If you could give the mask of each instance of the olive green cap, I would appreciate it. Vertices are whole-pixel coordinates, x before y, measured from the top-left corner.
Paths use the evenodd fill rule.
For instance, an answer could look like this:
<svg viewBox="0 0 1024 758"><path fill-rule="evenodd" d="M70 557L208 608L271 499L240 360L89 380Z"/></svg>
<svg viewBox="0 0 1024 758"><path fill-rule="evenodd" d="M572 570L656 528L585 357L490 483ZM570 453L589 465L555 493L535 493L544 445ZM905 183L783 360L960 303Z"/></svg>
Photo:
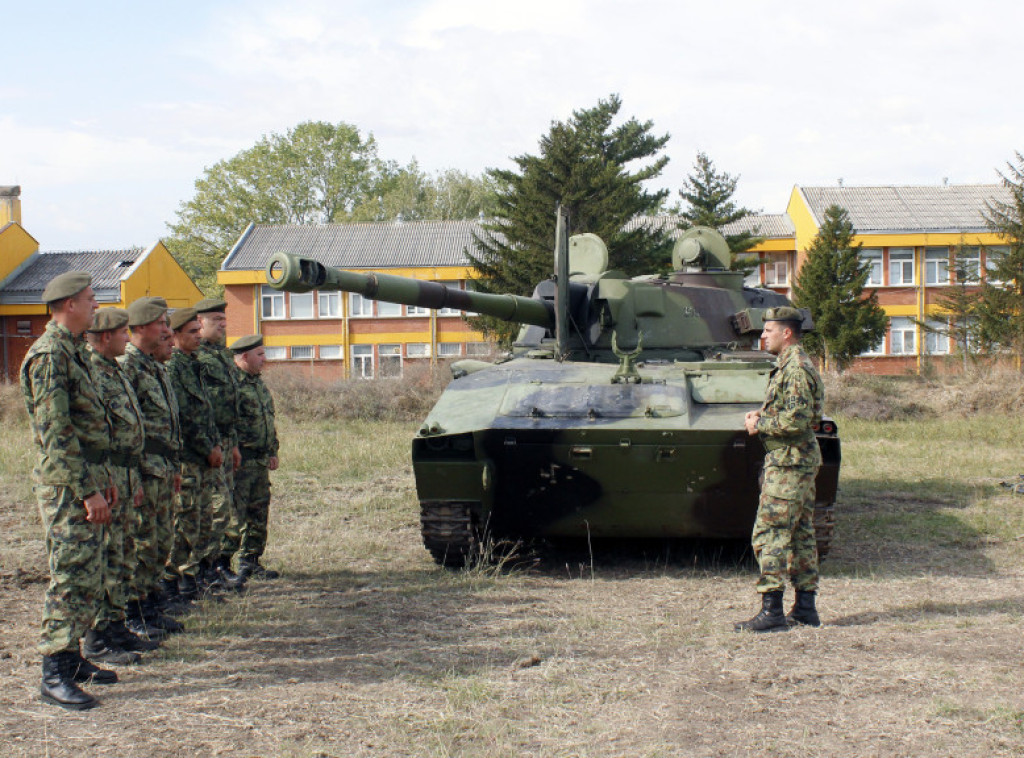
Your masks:
<svg viewBox="0 0 1024 758"><path fill-rule="evenodd" d="M225 300L213 298L204 298L197 303L194 307L198 314L214 312L225 312L227 304Z"/></svg>
<svg viewBox="0 0 1024 758"><path fill-rule="evenodd" d="M114 330L128 325L129 321L129 314L127 310L115 307L107 307L98 310L95 312L92 323L87 331L93 333L98 333Z"/></svg>
<svg viewBox="0 0 1024 758"><path fill-rule="evenodd" d="M173 330L177 331L192 321L197 320L197 313L195 308L180 308L173 311L170 317L170 325Z"/></svg>
<svg viewBox="0 0 1024 758"><path fill-rule="evenodd" d="M230 345L230 350L236 354L243 353L262 346L263 344L263 336L258 334L254 334L240 338Z"/></svg>
<svg viewBox="0 0 1024 758"><path fill-rule="evenodd" d="M776 321L789 321L802 323L804 319L803 315L798 309L788 306L779 306L781 307L770 308L765 310L763 318L763 322Z"/></svg>
<svg viewBox="0 0 1024 758"><path fill-rule="evenodd" d="M153 296L147 296L138 299L129 305L127 309L130 327L144 326L163 317L168 309L166 301L163 297Z"/></svg>
<svg viewBox="0 0 1024 758"><path fill-rule="evenodd" d="M92 275L86 271L70 271L59 275L50 280L44 289L42 295L42 302L49 304L76 295L92 284Z"/></svg>

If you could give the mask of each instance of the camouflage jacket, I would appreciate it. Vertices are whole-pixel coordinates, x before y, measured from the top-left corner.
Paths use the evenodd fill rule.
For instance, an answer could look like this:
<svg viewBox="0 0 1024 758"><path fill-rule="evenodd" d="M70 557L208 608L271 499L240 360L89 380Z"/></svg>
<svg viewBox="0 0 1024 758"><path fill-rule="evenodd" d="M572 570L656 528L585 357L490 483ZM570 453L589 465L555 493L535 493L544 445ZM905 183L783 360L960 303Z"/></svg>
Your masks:
<svg viewBox="0 0 1024 758"><path fill-rule="evenodd" d="M216 446L220 445L220 435L213 418L213 410L201 374L199 361L195 354L189 355L179 350L175 349L168 363L168 370L178 403L182 443L181 454L182 460L194 463L205 463L208 456Z"/></svg>
<svg viewBox="0 0 1024 758"><path fill-rule="evenodd" d="M201 367L202 375L214 413L214 419L226 449L233 447L237 444L235 425L238 416L236 368L232 352L225 347L211 342L203 341L196 353Z"/></svg>
<svg viewBox="0 0 1024 758"><path fill-rule="evenodd" d="M111 428L111 450L114 457L111 462L116 465L138 467L144 444L144 430L141 410L134 391L116 360L108 359L90 346L87 348L91 362L94 383L107 410ZM132 458L137 459L133 465L126 461L122 463L119 459Z"/></svg>
<svg viewBox="0 0 1024 758"><path fill-rule="evenodd" d="M279 445L276 431L274 402L270 392L261 377L236 368L239 391L239 414L237 426L239 437L239 447L244 459L265 458L278 455Z"/></svg>
<svg viewBox="0 0 1024 758"><path fill-rule="evenodd" d="M37 462L32 474L39 484L69 487L78 500L108 487L110 478L106 463L111 443L110 421L93 381L84 341L64 327L51 320L43 334L30 348L20 369L20 383L38 452Z"/></svg>
<svg viewBox="0 0 1024 758"><path fill-rule="evenodd" d="M821 456L813 428L820 422L824 398L823 384L815 367L800 345L790 345L781 351L771 375L757 428L767 451L765 465L817 468L821 463Z"/></svg>
<svg viewBox="0 0 1024 758"><path fill-rule="evenodd" d="M164 478L175 471L181 445L181 440L177 399L166 369L160 362L144 353L132 344L128 344L124 355L119 358L119 363L135 393L142 415L145 440L145 451L142 461L142 470L145 475Z"/></svg>

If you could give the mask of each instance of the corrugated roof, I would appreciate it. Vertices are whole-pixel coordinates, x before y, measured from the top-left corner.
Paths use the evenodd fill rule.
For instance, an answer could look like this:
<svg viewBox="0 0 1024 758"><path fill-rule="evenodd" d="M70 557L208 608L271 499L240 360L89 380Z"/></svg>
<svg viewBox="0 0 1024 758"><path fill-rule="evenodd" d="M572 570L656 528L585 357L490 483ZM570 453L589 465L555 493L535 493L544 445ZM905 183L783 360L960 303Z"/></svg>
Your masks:
<svg viewBox="0 0 1024 758"><path fill-rule="evenodd" d="M734 235L746 232L765 238L780 238L793 237L796 232L787 214L753 214L744 218L726 225L719 230L725 235ZM667 232L672 239L677 239L682 233L678 226L681 217L673 214L666 214L652 217L639 216L630 221L625 227L627 231L635 228L639 225L647 225Z"/></svg>
<svg viewBox="0 0 1024 758"><path fill-rule="evenodd" d="M79 270L89 271L93 276L93 288L99 301L116 301L120 300L120 282L146 253L141 247L126 250L71 252L40 252L32 256L4 282L0 291L0 303L8 304L39 303L42 292L48 282L56 276L68 271Z"/></svg>
<svg viewBox="0 0 1024 758"><path fill-rule="evenodd" d="M825 209L834 204L846 209L855 230L859 233L922 232L983 232L989 230L983 217L987 201L1010 202L1010 191L999 184L986 185L838 187L798 187L819 226L823 222Z"/></svg>
<svg viewBox="0 0 1024 758"><path fill-rule="evenodd" d="M402 267L463 266L471 265L464 251L474 249L474 233L483 233L478 221L454 220L448 221L387 222L364 224L290 225L252 225L222 263L222 270L256 270L264 268L270 256L278 251L315 259L326 265L346 269L378 269Z"/></svg>

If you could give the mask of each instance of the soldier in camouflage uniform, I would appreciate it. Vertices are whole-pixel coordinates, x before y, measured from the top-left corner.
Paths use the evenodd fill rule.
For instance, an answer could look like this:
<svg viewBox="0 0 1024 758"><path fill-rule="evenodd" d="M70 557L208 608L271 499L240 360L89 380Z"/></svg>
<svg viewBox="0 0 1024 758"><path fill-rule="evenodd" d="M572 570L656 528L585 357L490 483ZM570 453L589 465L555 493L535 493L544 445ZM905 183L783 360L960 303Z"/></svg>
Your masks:
<svg viewBox="0 0 1024 758"><path fill-rule="evenodd" d="M138 662L138 651L155 650L159 643L137 637L126 626L127 590L138 566L134 539L142 496L140 465L144 437L141 413L134 392L115 359L124 353L128 338L128 312L119 308L105 308L97 311L86 334L94 383L107 412L111 427L111 448L109 466L119 497L111 508L111 521L105 532L105 593L96 619L83 644L83 655L90 660L119 664Z"/></svg>
<svg viewBox="0 0 1024 758"><path fill-rule="evenodd" d="M92 626L104 588L102 555L105 525L110 522L110 501L115 498L107 464L110 447L110 422L93 383L81 335L90 324L97 305L88 272L69 272L52 279L41 295L53 314L43 335L31 346L20 369L20 382L38 455L33 471L34 488L46 534L50 581L45 594L39 650L43 657L41 691L42 700L67 709L81 710L94 707L99 702L77 686L82 682L116 683L116 673L95 667L80 656L79 642Z"/></svg>
<svg viewBox="0 0 1024 758"><path fill-rule="evenodd" d="M747 413L745 425L749 435L760 435L766 449L761 495L752 537L753 548L762 573L756 587L762 595L762 610L750 620L736 624L736 631L774 632L787 630L791 624L821 625L814 602L818 586L818 563L813 522L815 499L815 479L822 458L813 428L820 422L824 399L823 384L815 367L800 345L802 314L793 307L779 307L766 311L763 335L768 351L778 356L761 410ZM783 596L787 575L796 592L796 602L788 617L783 613Z"/></svg>
<svg viewBox="0 0 1024 758"><path fill-rule="evenodd" d="M177 309L171 314L170 325L174 331L175 349L167 367L178 403L182 442L180 454L181 488L175 522L174 544L165 571L165 578L178 580L180 595L194 598L206 587L200 583L200 563L202 550L210 538L211 522L211 500L209 491L203 489L203 480L208 477L207 469L221 467L224 457L217 428L196 353L199 347L201 326L194 308Z"/></svg>
<svg viewBox="0 0 1024 758"><path fill-rule="evenodd" d="M279 576L278 572L264 568L259 561L266 547L270 494L269 472L278 468L278 442L273 399L260 375L265 361L265 350L260 335L252 335L239 339L231 345L238 371L239 401L239 413L237 425L242 462L235 476L235 497L245 516L241 534L239 572L242 577L252 576L259 579L273 579Z"/></svg>
<svg viewBox="0 0 1024 758"><path fill-rule="evenodd" d="M153 634L151 627L180 632L180 625L160 613L177 594L176 582L168 594L160 584L173 545L175 501L181 482L178 459L181 444L177 400L164 363L170 358L173 333L168 322L166 301L160 297L146 296L135 301L128 306L131 341L119 362L136 394L143 417L145 440L141 462L143 499L135 535L138 565L130 584L129 628L140 633Z"/></svg>
<svg viewBox="0 0 1024 758"><path fill-rule="evenodd" d="M201 344L196 352L201 367L204 384L208 392L225 457L222 467L206 469L203 487L211 493L211 529L210 538L202 550L202 563L206 578L213 585L239 590L244 583L231 570L231 559L239 544L240 517L233 505L233 475L240 462L235 427L238 412L236 371L232 353L224 345L226 325L226 301L207 297L195 306L201 325Z"/></svg>

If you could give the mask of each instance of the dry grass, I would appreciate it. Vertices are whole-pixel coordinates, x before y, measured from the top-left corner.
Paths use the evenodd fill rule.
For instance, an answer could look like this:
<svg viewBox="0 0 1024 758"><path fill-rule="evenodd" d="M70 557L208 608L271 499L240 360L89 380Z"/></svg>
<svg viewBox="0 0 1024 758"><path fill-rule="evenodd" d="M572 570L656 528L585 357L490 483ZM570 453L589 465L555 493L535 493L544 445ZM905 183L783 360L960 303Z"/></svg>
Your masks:
<svg viewBox="0 0 1024 758"><path fill-rule="evenodd" d="M1010 756L1024 753L1024 637L1019 633L1024 610L1024 501L996 484L1019 471L1024 432L1002 415L976 414L881 422L838 416L845 457L836 546L826 565L820 604L826 626L765 637L733 634L730 624L755 610L750 568L709 561L682 549L547 555L537 566L506 571L443 571L434 566L420 544L408 449L417 421L282 420L282 469L276 474L269 564L285 571L284 579L255 585L247 595L189 616L187 630L112 687L93 687L104 706L84 714L66 713L38 702L38 659L32 648L44 573L42 542L26 482L27 429L16 421L0 439L0 676L0 756L217 756L305 758L364 756L985 756Z"/></svg>

